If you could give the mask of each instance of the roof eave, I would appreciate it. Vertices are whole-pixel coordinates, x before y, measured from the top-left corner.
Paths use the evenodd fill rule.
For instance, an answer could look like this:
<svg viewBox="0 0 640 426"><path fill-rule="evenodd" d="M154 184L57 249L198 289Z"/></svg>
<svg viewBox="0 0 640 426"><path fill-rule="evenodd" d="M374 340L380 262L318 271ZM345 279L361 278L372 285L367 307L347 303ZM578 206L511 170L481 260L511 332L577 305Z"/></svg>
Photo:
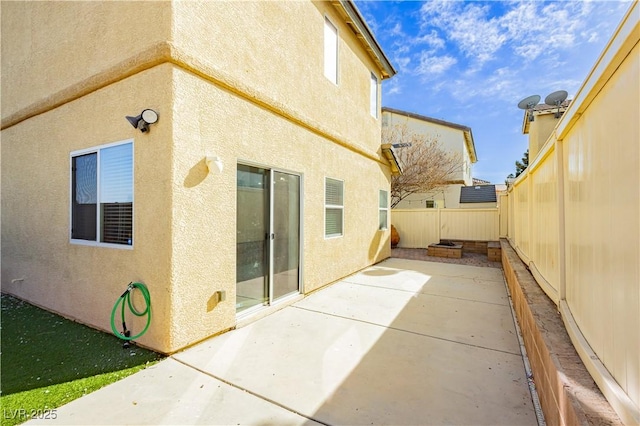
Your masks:
<svg viewBox="0 0 640 426"><path fill-rule="evenodd" d="M391 170L392 175L402 175L402 169L400 164L394 152L391 144L381 144L381 151L385 159L389 162Z"/></svg>
<svg viewBox="0 0 640 426"><path fill-rule="evenodd" d="M522 128L522 134L525 135L529 133L529 122L530 124L529 115L529 111L525 111L523 119Z"/></svg>
<svg viewBox="0 0 640 426"><path fill-rule="evenodd" d="M471 129L463 131L466 145L469 152L471 163L475 163L478 161L476 152L475 145Z"/></svg>
<svg viewBox="0 0 640 426"><path fill-rule="evenodd" d="M354 32L356 36L361 42L369 55L377 65L381 73L382 79L392 78L397 72L394 68L378 43L369 27L355 5L351 0L337 0L332 3L337 10L341 12L345 21L351 28Z"/></svg>

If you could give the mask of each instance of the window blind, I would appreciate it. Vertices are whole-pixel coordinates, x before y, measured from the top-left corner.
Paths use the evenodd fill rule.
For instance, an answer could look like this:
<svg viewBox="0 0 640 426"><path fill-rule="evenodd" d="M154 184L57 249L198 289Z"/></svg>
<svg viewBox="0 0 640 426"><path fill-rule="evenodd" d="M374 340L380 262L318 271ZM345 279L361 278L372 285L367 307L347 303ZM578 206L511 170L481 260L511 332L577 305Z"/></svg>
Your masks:
<svg viewBox="0 0 640 426"><path fill-rule="evenodd" d="M101 242L132 245L133 201L133 159L132 144L128 143L107 148L100 150L100 190L101 212Z"/></svg>
<svg viewBox="0 0 640 426"><path fill-rule="evenodd" d="M339 236L343 234L344 193L344 183L339 180L329 178L325 178L325 237Z"/></svg>

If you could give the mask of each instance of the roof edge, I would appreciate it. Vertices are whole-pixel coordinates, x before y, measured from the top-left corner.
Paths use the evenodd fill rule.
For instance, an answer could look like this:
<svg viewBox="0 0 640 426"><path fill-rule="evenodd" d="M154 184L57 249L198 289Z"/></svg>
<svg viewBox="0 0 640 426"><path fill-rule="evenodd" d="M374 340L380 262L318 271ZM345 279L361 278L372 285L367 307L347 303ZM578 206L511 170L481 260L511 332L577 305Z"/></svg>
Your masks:
<svg viewBox="0 0 640 426"><path fill-rule="evenodd" d="M411 118L436 124L441 125L462 131L464 135L465 142L467 145L472 163L476 163L478 159L471 127L463 125L414 113L396 109L387 107L382 107L382 113L386 112L405 116Z"/></svg>
<svg viewBox="0 0 640 426"><path fill-rule="evenodd" d="M337 0L332 2L335 7L346 15L346 22L352 29L356 33L356 37L361 40L370 56L371 56L382 72L382 79L392 78L397 72L380 46L368 25L352 0Z"/></svg>
<svg viewBox="0 0 640 426"><path fill-rule="evenodd" d="M381 151L384 157L389 163L391 169L392 175L401 175L403 172L402 167L394 153L393 148L391 144L381 144Z"/></svg>

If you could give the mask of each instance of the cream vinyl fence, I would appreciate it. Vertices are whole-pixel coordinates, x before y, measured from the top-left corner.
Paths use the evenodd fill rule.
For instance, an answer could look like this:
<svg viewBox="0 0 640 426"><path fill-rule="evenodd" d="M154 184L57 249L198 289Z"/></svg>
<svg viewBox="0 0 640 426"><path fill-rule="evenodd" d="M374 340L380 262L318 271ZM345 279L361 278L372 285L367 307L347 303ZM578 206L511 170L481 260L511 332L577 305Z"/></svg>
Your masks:
<svg viewBox="0 0 640 426"><path fill-rule="evenodd" d="M509 190L507 202L501 201L509 216L506 226L510 243L528 266L540 286L557 305L573 343L597 384L625 424L640 424L640 127L638 123L640 86L640 6L636 1L543 148Z"/></svg>
<svg viewBox="0 0 640 426"><path fill-rule="evenodd" d="M405 248L426 248L429 244L437 243L442 239L473 240L484 241L498 241L500 233L500 224L499 211L496 207L489 209L391 209L391 221L400 235L400 241L398 247Z"/></svg>

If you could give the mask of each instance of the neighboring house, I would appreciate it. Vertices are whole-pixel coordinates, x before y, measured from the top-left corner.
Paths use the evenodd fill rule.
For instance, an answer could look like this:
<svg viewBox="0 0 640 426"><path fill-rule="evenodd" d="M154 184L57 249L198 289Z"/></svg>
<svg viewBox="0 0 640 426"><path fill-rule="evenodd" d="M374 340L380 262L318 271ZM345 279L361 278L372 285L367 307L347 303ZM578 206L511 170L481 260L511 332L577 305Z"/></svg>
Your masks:
<svg viewBox="0 0 640 426"><path fill-rule="evenodd" d="M497 208L497 200L496 185L488 184L482 184L484 185L465 186L460 188L460 200L459 202L460 208Z"/></svg>
<svg viewBox="0 0 640 426"><path fill-rule="evenodd" d="M529 134L529 158L531 161L536 158L537 153L540 151L551 135L557 124L559 119L568 107L571 101L566 99L559 107L545 104L538 104L532 110L524 112L522 126L522 134Z"/></svg>
<svg viewBox="0 0 640 426"><path fill-rule="evenodd" d="M472 178L472 185L486 185L491 184L491 182L481 179L477 178L473 177L475 178Z"/></svg>
<svg viewBox="0 0 640 426"><path fill-rule="evenodd" d="M171 2L1 2L2 48L2 291L99 329L109 330L110 310L131 280L145 283L150 290L153 313L152 325L138 343L169 354L266 312L390 256L388 213L391 167L380 150L380 82L396 73L352 2ZM150 108L160 117L143 132L133 127L141 117L153 122L153 114L127 119ZM144 324L138 318L129 324L135 334Z"/></svg>
<svg viewBox="0 0 640 426"><path fill-rule="evenodd" d="M472 164L478 162L471 128L461 125L409 112L383 107L382 112L382 126L406 125L411 132L436 137L441 144L442 148L450 152L459 153L461 159L460 170L457 176L453 177L450 184L433 192L424 194L412 194L399 203L395 208L460 208L460 187L473 185L472 170Z"/></svg>

